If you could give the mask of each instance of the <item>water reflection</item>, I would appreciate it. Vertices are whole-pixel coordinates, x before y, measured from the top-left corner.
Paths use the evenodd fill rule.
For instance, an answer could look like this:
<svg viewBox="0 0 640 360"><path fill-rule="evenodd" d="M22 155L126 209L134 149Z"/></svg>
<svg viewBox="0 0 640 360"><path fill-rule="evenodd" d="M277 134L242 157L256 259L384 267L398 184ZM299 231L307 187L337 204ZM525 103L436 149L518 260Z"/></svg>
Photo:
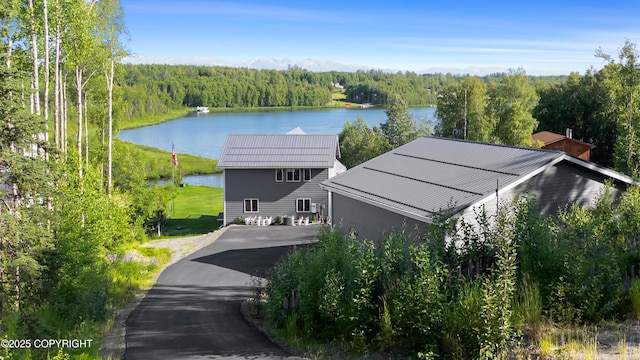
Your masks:
<svg viewBox="0 0 640 360"><path fill-rule="evenodd" d="M198 185L223 188L224 186L224 179L223 174L213 174L209 175L204 175L186 176L182 178L182 183L193 186ZM156 185L161 186L171 182L171 180L160 180L156 182Z"/></svg>

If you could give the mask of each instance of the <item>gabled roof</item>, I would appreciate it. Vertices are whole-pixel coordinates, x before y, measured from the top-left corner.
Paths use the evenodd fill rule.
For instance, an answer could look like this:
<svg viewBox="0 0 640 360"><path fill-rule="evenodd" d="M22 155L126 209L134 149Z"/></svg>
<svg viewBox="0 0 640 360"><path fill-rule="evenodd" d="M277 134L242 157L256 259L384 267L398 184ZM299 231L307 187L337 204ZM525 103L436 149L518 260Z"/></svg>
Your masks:
<svg viewBox="0 0 640 360"><path fill-rule="evenodd" d="M228 134L217 165L220 168L234 168L238 169L259 168L333 168L335 159L340 157L338 139L337 135L311 135L289 134Z"/></svg>
<svg viewBox="0 0 640 360"><path fill-rule="evenodd" d="M296 127L287 133L287 134L292 135L302 135L306 133L299 127Z"/></svg>
<svg viewBox="0 0 640 360"><path fill-rule="evenodd" d="M320 185L325 189L381 207L416 218L431 218L434 214L450 209L457 212L480 203L495 194L497 188L501 191L521 183L559 162L566 160L578 165L624 182L632 183L631 178L566 155L560 151L515 147L435 137L422 137L373 159L325 181Z"/></svg>
<svg viewBox="0 0 640 360"><path fill-rule="evenodd" d="M532 139L535 141L539 141L543 142L545 146L564 140L568 140L579 143L583 144L593 149L594 145L579 140L573 139L563 135L547 131L542 131L532 135Z"/></svg>

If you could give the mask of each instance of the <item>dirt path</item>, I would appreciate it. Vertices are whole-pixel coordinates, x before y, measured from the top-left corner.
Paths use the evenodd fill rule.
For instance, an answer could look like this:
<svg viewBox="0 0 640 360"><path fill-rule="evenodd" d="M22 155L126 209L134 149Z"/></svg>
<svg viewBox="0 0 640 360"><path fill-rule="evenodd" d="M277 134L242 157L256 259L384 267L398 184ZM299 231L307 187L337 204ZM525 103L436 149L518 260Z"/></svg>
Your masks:
<svg viewBox="0 0 640 360"><path fill-rule="evenodd" d="M148 242L142 245L143 247L168 248L172 251L172 259L158 272L158 276L168 267L192 253L201 249L217 240L229 227L226 227L207 234L195 236L180 238L161 239ZM126 321L130 314L145 296L148 290L146 289L137 295L135 299L125 308L116 310L114 314L114 319L113 324L105 339L105 346L100 351L102 358L121 359L125 353L126 347L125 337L126 333Z"/></svg>

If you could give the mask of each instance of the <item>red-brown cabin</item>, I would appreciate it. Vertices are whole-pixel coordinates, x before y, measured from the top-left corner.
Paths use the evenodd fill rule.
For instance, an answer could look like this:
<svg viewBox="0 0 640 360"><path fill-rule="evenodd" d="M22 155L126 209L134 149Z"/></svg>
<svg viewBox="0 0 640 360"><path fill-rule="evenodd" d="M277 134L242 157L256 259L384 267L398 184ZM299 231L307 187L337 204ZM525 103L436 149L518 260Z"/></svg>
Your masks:
<svg viewBox="0 0 640 360"><path fill-rule="evenodd" d="M570 155L586 161L590 161L590 152L594 145L578 140L572 138L572 130L567 128L566 135L557 134L552 132L546 131L539 132L532 135L533 141L540 141L545 144L541 148L552 150L560 150Z"/></svg>

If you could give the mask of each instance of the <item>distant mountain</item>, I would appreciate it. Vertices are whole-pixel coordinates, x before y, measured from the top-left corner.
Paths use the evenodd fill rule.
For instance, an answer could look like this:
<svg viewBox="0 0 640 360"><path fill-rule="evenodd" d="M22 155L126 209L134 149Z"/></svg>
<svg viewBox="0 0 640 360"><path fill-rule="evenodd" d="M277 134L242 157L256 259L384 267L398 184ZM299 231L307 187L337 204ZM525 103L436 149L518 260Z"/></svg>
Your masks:
<svg viewBox="0 0 640 360"><path fill-rule="evenodd" d="M370 66L352 64L348 65L335 62L310 59L296 60L287 58L281 59L270 58L242 61L229 61L217 58L197 56L191 57L152 57L139 55L135 55L124 58L123 62L133 64L157 64L180 65L220 66L237 67L243 67L257 69L263 69L286 70L293 66L315 72L326 72L331 71L352 72L373 69L391 73L405 70L393 69L381 69ZM448 73L455 74L484 75L488 74L506 72L508 69L496 67L477 67L473 66L462 69L458 68L432 67L421 71L415 71L419 74Z"/></svg>
<svg viewBox="0 0 640 360"><path fill-rule="evenodd" d="M296 60L287 58L281 59L269 58L244 61L229 61L217 58L207 57L154 57L135 55L124 58L123 62L133 64L157 64L180 65L226 66L233 67L242 67L258 69L266 69L285 70L294 66L311 71L318 72L336 71L353 72L359 70L370 69L371 67L360 65L346 65L335 62L325 61L320 61L312 59Z"/></svg>

